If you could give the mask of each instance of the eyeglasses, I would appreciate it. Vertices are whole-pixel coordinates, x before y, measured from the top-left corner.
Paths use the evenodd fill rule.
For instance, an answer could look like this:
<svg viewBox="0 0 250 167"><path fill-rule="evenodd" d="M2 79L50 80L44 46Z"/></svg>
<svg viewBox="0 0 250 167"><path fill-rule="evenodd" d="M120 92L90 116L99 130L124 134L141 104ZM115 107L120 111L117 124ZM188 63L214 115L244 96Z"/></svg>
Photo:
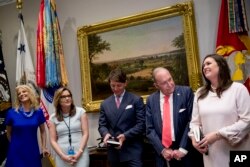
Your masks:
<svg viewBox="0 0 250 167"><path fill-rule="evenodd" d="M72 98L71 97L73 96L69 95L62 95L61 97L60 95L60 99Z"/></svg>

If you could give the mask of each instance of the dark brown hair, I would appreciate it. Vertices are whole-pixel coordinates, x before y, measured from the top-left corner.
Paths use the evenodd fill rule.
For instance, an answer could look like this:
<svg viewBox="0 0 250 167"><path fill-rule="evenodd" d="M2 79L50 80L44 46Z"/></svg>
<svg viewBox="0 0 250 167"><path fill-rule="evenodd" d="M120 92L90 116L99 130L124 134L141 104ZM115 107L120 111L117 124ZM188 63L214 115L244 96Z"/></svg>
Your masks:
<svg viewBox="0 0 250 167"><path fill-rule="evenodd" d="M113 70L112 70L109 75L108 78L108 80L109 84L111 80L114 81L124 83L127 81L126 73L123 71L121 70L123 69L117 68Z"/></svg>
<svg viewBox="0 0 250 167"><path fill-rule="evenodd" d="M208 93L211 88L211 83L205 76L203 71L204 67L204 61L209 57L215 60L219 68L218 77L218 86L216 90L216 93L219 98L221 97L221 95L223 92L224 91L230 87L233 82L231 79L229 66L228 65L224 57L221 56L217 54L210 54L205 57L202 64L202 74L205 80L206 84L201 89L199 93L198 100L201 99L205 98L208 94Z"/></svg>
<svg viewBox="0 0 250 167"><path fill-rule="evenodd" d="M54 95L53 102L55 109L55 113L56 117L58 120L59 121L63 121L63 115L61 111L60 99L62 94L64 91L68 91L71 96L72 99L71 108L69 115L70 116L74 116L76 112L75 106L73 100L72 94L70 90L66 87L62 87L60 88L56 91Z"/></svg>

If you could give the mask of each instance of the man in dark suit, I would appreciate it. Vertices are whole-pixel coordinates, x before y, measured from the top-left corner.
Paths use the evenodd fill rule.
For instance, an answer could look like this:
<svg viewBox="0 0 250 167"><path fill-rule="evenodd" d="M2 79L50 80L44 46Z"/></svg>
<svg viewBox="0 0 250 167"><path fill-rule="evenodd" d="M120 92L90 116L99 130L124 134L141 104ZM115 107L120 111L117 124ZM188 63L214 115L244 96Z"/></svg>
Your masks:
<svg viewBox="0 0 250 167"><path fill-rule="evenodd" d="M149 141L155 149L156 154L156 166L159 167L202 167L203 165L202 155L195 150L192 146L191 141L188 136L190 118L191 120L193 101L194 96L190 87L184 86L176 86L172 77L169 71L162 67L158 67L153 70L153 76L154 84L158 91L153 93L147 98L146 109L146 135ZM165 102L165 95L167 98L168 104L169 120L168 121L170 126L168 134L170 135L170 145L165 144L162 140L165 136L162 135L164 127L164 121L167 122L163 119L165 112L166 112L164 108Z"/></svg>
<svg viewBox="0 0 250 167"><path fill-rule="evenodd" d="M120 69L116 69L110 72L108 80L111 88L114 94L109 97L102 102L100 108L99 127L98 129L100 134L103 138L104 144L108 145L108 160L111 167L141 167L142 165L141 156L143 148L143 137L145 130L145 107L142 98L126 91L125 88L127 84L126 74ZM116 139L119 143L119 146L112 146L107 143L110 138Z"/></svg>

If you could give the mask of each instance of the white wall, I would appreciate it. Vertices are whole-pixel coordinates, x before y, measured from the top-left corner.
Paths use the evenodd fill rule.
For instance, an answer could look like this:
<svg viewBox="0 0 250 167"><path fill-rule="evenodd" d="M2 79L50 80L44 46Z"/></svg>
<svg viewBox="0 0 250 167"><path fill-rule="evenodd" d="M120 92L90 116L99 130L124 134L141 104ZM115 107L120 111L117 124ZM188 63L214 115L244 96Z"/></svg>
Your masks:
<svg viewBox="0 0 250 167"><path fill-rule="evenodd" d="M82 96L81 91L80 72L78 46L76 33L79 26L87 25L112 19L118 18L168 6L173 5L179 2L186 2L183 0L142 0L138 1L132 0L56 0L57 7L57 11L61 28L63 41L66 65L68 72L69 81L69 86L73 93L75 103L80 106ZM220 7L220 1L216 0L194 0L195 14L198 37L200 60L207 54L214 52L217 32L218 15ZM2 45L5 63L12 93L12 99L14 96L15 76L17 33L19 28L19 24L17 16L18 12L14 4L12 4L0 7L0 30L2 30ZM35 65L36 40L36 31L40 0L23 0L23 9L22 11L24 18L26 32L34 63ZM97 143L96 139L100 136L97 130L99 113L88 113L89 120L90 134L89 145L94 145Z"/></svg>

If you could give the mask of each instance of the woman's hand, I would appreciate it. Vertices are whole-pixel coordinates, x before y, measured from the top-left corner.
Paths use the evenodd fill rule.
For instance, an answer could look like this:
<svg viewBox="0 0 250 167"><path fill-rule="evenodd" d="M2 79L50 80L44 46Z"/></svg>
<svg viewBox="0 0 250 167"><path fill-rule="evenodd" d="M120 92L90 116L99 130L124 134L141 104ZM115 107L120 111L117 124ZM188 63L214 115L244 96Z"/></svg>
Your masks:
<svg viewBox="0 0 250 167"><path fill-rule="evenodd" d="M81 150L80 148L77 153L72 156L72 157L74 161L71 161L75 163L77 162L77 161L81 156L83 152L82 148Z"/></svg>
<svg viewBox="0 0 250 167"><path fill-rule="evenodd" d="M212 132L207 134L206 134L203 139L205 141L210 145L217 141L218 140L222 139L221 138L221 135L217 132Z"/></svg>
<svg viewBox="0 0 250 167"><path fill-rule="evenodd" d="M200 142L196 142L195 138L193 136L192 139L192 143L195 148L201 153L203 154L208 152L208 142L207 144L206 140L204 140L204 137Z"/></svg>
<svg viewBox="0 0 250 167"><path fill-rule="evenodd" d="M63 154L61 157L62 160L72 165L74 165L77 161L74 156L70 155Z"/></svg>
<svg viewBox="0 0 250 167"><path fill-rule="evenodd" d="M48 156L50 156L50 153L47 148L42 148L42 151L43 157Z"/></svg>

